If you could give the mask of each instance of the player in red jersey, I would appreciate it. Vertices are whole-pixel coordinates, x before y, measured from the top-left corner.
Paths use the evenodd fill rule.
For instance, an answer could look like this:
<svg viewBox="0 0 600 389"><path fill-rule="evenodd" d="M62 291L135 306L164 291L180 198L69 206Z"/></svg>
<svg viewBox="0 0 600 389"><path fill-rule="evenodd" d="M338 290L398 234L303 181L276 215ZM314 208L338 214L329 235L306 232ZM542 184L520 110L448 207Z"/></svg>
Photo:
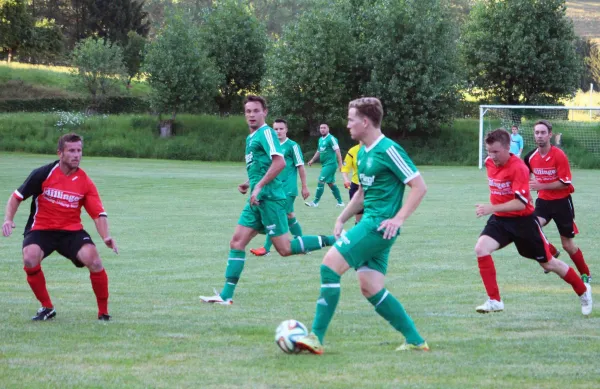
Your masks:
<svg viewBox="0 0 600 389"><path fill-rule="evenodd" d="M530 189L538 191L538 197L536 201L535 214L543 227L553 219L560 234L562 246L576 266L585 284L589 284L591 280L591 273L580 249L574 242L574 237L579 232L574 220L575 214L571 193L575 192L571 182L572 176L568 158L562 150L553 146L550 141L552 137L552 124L546 120L540 120L534 124L534 135L537 146L526 158L525 162L528 166L533 177L530 183ZM556 256L558 251L551 245L551 253Z"/></svg>
<svg viewBox="0 0 600 389"><path fill-rule="evenodd" d="M79 166L82 155L82 138L76 134L67 134L60 137L57 149L59 160L34 170L20 187L12 194L7 203L2 231L5 237L10 236L15 225L13 220L19 206L23 200L32 197L31 213L24 232L23 251L24 269L27 275L27 280L34 294L42 306L31 320L47 320L55 317L56 311L47 291L45 277L41 267L41 261L55 251L72 261L75 266L89 268L92 287L97 299L99 320L108 321L111 317L108 313L108 278L97 250L90 236L83 228L81 221L81 210L83 206L94 221L97 230L107 247L118 253L117 245L109 233L107 218L96 187L92 181Z"/></svg>
<svg viewBox="0 0 600 389"><path fill-rule="evenodd" d="M546 270L557 274L573 287L574 291L580 298L583 315L589 315L592 310L592 299L591 292L573 269L550 254L548 243L535 216L529 188L529 172L524 162L510 152L510 135L504 129L497 129L487 134L485 140L488 157L485 162L490 190L490 204L476 204L476 217L491 215L475 246L481 276L489 299L475 310L481 313L496 312L504 310L504 304L501 299L496 278L496 271L491 254L513 242L521 256L535 260Z"/></svg>

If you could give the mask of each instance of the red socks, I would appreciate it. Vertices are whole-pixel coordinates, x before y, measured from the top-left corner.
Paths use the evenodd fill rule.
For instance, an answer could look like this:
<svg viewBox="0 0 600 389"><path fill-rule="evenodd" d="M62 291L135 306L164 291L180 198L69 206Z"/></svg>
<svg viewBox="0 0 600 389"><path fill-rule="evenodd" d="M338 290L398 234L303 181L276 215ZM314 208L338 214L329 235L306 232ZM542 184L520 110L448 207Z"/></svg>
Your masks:
<svg viewBox="0 0 600 389"><path fill-rule="evenodd" d="M567 273L563 278L566 282L570 284L577 295L580 296L584 293L585 293L587 289L585 285L581 279L577 274L573 268L569 267L569 269Z"/></svg>
<svg viewBox="0 0 600 389"><path fill-rule="evenodd" d="M46 282L44 274L41 268L41 264L31 268L24 267L24 270L27 274L27 280L34 294L43 307L49 308L53 308L53 305L49 296L46 286Z"/></svg>
<svg viewBox="0 0 600 389"><path fill-rule="evenodd" d="M499 290L496 279L496 272L493 260L490 254L486 256L478 257L478 264L482 280L489 298L494 300L501 301Z"/></svg>
<svg viewBox="0 0 600 389"><path fill-rule="evenodd" d="M108 299L109 295L108 288L108 278L104 268L100 272L90 273L90 278L93 290L96 296L98 307L98 315L108 314Z"/></svg>
<svg viewBox="0 0 600 389"><path fill-rule="evenodd" d="M570 253L570 256L578 271L581 275L586 275L590 276L590 272L588 267L585 261L582 253L580 249L578 249L576 253L571 255Z"/></svg>

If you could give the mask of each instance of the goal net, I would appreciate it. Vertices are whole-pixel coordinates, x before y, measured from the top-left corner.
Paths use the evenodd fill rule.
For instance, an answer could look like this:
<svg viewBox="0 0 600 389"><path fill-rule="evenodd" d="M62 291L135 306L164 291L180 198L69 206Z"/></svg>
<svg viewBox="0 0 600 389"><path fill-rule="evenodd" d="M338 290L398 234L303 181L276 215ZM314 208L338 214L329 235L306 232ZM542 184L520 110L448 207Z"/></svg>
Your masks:
<svg viewBox="0 0 600 389"><path fill-rule="evenodd" d="M484 142L485 134L497 128L503 128L510 132L513 125L519 127L519 133L523 138L524 143L522 156L536 147L533 134L533 124L539 120L544 119L549 120L553 127L552 144L562 148L567 155L572 166L582 168L600 168L600 107L531 106L487 105L480 105L479 135L479 168L483 168L483 162L487 156Z"/></svg>

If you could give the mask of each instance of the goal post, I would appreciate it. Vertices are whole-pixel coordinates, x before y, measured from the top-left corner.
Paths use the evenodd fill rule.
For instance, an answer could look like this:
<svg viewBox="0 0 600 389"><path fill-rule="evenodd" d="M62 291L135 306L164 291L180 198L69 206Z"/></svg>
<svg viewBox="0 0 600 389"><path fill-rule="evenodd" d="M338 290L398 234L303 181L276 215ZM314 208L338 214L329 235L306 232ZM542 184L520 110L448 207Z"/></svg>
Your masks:
<svg viewBox="0 0 600 389"><path fill-rule="evenodd" d="M481 170L486 154L484 139L486 134L497 128L503 128L510 132L513 125L517 126L524 141L523 155L536 147L533 132L534 123L542 119L548 120L553 126L552 144L564 149L568 156L572 165L576 167L587 168L600 168L600 107L537 106L503 105L479 105L479 158L478 165Z"/></svg>

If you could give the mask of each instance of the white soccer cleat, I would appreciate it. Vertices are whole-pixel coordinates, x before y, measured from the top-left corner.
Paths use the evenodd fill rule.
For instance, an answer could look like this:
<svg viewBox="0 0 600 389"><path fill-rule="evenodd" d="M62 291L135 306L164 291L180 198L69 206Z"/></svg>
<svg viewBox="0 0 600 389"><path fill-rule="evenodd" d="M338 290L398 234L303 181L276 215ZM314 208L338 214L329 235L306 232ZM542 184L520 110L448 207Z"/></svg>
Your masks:
<svg viewBox="0 0 600 389"><path fill-rule="evenodd" d="M318 203L312 202L305 202L305 205L309 207L316 207L314 208L318 207Z"/></svg>
<svg viewBox="0 0 600 389"><path fill-rule="evenodd" d="M345 207L345 205L342 201L341 203L337 203L336 206L337 207Z"/></svg>
<svg viewBox="0 0 600 389"><path fill-rule="evenodd" d="M200 300L204 303L218 304L221 305L232 305L233 303L232 299L228 299L224 300L219 294L219 292L215 289L213 289L213 290L215 294L214 296L199 296Z"/></svg>
<svg viewBox="0 0 600 389"><path fill-rule="evenodd" d="M591 285L588 283L584 283L586 287L586 292L584 293L580 296L581 306L581 310L583 315L587 316L591 314L593 306Z"/></svg>
<svg viewBox="0 0 600 389"><path fill-rule="evenodd" d="M488 299L485 303L477 307L476 306L476 311L480 313L500 312L504 310L504 303L501 301L494 300L492 299Z"/></svg>

